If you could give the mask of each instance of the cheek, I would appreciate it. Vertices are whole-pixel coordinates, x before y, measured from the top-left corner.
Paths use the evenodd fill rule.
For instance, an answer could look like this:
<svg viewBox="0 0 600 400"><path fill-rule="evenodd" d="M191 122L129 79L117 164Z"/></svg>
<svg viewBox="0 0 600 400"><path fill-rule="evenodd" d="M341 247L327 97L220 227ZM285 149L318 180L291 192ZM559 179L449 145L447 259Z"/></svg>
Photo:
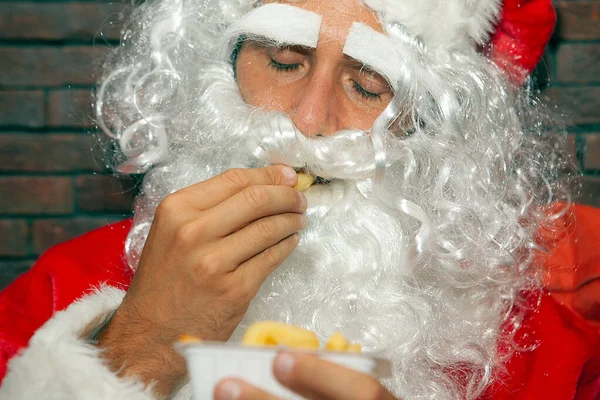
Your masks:
<svg viewBox="0 0 600 400"><path fill-rule="evenodd" d="M350 128L364 130L370 130L375 121L381 114L387 105L387 101L380 104L372 104L366 100L362 100L355 94L349 93L341 87L336 95L337 107L337 111L341 121L341 125L346 129Z"/></svg>
<svg viewBox="0 0 600 400"><path fill-rule="evenodd" d="M261 106L260 102L261 94L261 89L266 83L266 78L264 74L260 74L260 69L256 66L255 61L246 56L245 57L242 52L237 60L236 71L238 86L243 99L248 103L255 106Z"/></svg>

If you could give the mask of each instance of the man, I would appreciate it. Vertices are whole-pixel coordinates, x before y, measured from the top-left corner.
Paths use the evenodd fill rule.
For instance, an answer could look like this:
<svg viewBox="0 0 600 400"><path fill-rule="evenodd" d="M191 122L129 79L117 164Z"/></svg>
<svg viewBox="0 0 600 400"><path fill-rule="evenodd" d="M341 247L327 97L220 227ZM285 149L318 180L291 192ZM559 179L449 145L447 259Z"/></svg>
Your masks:
<svg viewBox="0 0 600 400"><path fill-rule="evenodd" d="M579 314L592 310L573 295L564 307L542 289L540 281L556 282L543 269L598 269L598 258L581 258L582 245L592 248L595 209L570 206L570 192L562 176L569 165L560 152L547 112L520 86L539 59L555 23L550 1L443 0L209 1L161 0L139 5L123 35L123 43L107 64L96 104L99 126L120 145L118 170L123 173L146 172L143 191L137 200L134 219L92 233L48 251L34 268L2 293L0 341L7 370L0 393L5 398L68 398L113 399L190 398L183 361L171 346L182 332L210 340L237 340L250 323L271 318L315 330L321 338L339 330L370 351L380 351L393 361L393 378L382 385L368 377L305 355L281 354L273 365L281 383L306 397L319 399L594 398L599 392L598 331ZM216 387L216 399L268 399L273 397L235 378ZM313 183L303 194L295 189L299 171ZM574 225L582 235L564 235Z"/></svg>

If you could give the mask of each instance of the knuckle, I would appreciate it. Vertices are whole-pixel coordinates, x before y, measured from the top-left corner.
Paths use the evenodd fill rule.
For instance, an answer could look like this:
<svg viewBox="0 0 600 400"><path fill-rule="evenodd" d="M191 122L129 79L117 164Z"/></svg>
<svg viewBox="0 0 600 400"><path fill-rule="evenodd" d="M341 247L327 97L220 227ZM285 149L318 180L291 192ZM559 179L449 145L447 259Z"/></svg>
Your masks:
<svg viewBox="0 0 600 400"><path fill-rule="evenodd" d="M186 223L177 227L175 231L174 236L175 243L184 247L184 248L188 247L194 243L197 236L197 227L192 223Z"/></svg>
<svg viewBox="0 0 600 400"><path fill-rule="evenodd" d="M302 196L305 196L296 190L292 188L286 188L288 198L289 198L290 203L295 209L299 209L303 208L302 205Z"/></svg>
<svg viewBox="0 0 600 400"><path fill-rule="evenodd" d="M281 263L281 256L277 248L273 247L269 247L271 248L266 249L263 254L265 261L269 266L273 266L277 265Z"/></svg>
<svg viewBox="0 0 600 400"><path fill-rule="evenodd" d="M217 274L221 267L223 263L221 257L218 253L214 252L208 252L199 257L197 263L197 267L201 275L206 276L212 276ZM225 291L228 287L224 287Z"/></svg>
<svg viewBox="0 0 600 400"><path fill-rule="evenodd" d="M262 239L269 240L276 236L277 231L276 227L273 221L265 220L260 220L256 222L256 226L258 233Z"/></svg>
<svg viewBox="0 0 600 400"><path fill-rule="evenodd" d="M281 171L280 169L275 167L271 167L266 169L267 181L270 182L275 185L279 185L280 184L282 180L281 175Z"/></svg>
<svg viewBox="0 0 600 400"><path fill-rule="evenodd" d="M288 213L290 214L285 214L284 217L286 219L285 223L291 226L299 226L303 225L303 216L300 214Z"/></svg>
<svg viewBox="0 0 600 400"><path fill-rule="evenodd" d="M176 210L180 208L181 201L180 200L180 195L174 193L164 198L159 204L156 210L155 215L156 219L163 218L170 218L174 214Z"/></svg>
<svg viewBox="0 0 600 400"><path fill-rule="evenodd" d="M250 185L250 179L245 169L231 169L226 171L221 175L224 179L235 187L244 188Z"/></svg>
<svg viewBox="0 0 600 400"><path fill-rule="evenodd" d="M260 208L269 201L269 196L267 192L263 187L253 186L244 191L245 199L249 205L253 208Z"/></svg>

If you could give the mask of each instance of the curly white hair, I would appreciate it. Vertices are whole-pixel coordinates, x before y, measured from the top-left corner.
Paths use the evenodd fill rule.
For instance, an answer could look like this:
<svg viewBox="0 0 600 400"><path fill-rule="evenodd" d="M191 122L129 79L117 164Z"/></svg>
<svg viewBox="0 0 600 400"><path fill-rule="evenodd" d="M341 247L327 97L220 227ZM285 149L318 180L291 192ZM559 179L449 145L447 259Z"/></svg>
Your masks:
<svg viewBox="0 0 600 400"><path fill-rule="evenodd" d="M369 133L346 131L327 138L306 139L285 115L274 115L252 108L242 101L235 78L235 59L223 58L223 43L234 43L231 54L239 50L239 41L221 37L229 25L260 3L247 0L154 0L137 7L120 45L106 65L96 101L98 126L118 143L117 168L123 173L146 172L143 190L136 203L135 222L126 246L131 266L135 268L157 205L166 196L180 188L199 182L234 166L261 166L276 162L305 167L333 181L328 185L316 186L309 193L309 225L296 252L266 281L235 336L253 320L272 319L295 323L317 331L323 337L338 329L365 345L366 350L381 351L394 361L394 378L386 384L405 399L476 399L493 380L501 379L502 361L509 356L513 334L519 325L526 305L523 292L538 293L535 232L555 218L544 206L560 200L567 207L571 195L560 175L572 167L564 156L553 121L528 90L514 87L491 61L471 47L428 45L428 33L409 30L410 23L394 24L393 5L416 8L416 1L365 1L388 16L388 33L404 56L396 97ZM484 16L484 24L460 23L474 42L484 40L497 13L498 1L427 1L422 4L441 16L453 4L462 4L463 11Z"/></svg>

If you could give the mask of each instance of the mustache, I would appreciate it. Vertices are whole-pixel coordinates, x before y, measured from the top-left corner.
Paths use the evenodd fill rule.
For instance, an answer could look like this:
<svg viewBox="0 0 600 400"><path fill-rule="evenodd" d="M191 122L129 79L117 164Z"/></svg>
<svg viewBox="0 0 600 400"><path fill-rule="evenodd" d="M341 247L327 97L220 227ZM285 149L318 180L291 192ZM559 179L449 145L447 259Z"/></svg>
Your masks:
<svg viewBox="0 0 600 400"><path fill-rule="evenodd" d="M357 181L373 178L376 171L376 152L369 132L356 129L342 130L330 136L305 136L286 115L280 114L262 116L249 123L247 131L242 137L242 142L234 156L234 166L256 166L278 164L283 164L296 168L305 170L312 175L327 179L337 179ZM390 162L390 151L386 151L386 164Z"/></svg>

